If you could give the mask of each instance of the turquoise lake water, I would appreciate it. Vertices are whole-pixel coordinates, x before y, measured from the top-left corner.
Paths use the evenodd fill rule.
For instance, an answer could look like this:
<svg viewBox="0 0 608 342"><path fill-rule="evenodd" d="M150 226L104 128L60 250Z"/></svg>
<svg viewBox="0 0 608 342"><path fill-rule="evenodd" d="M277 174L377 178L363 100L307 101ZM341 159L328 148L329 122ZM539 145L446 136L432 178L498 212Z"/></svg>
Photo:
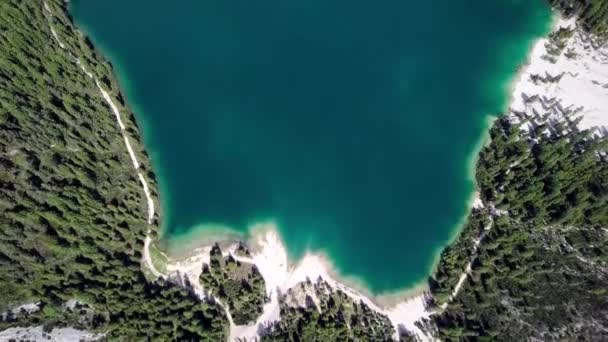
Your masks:
<svg viewBox="0 0 608 342"><path fill-rule="evenodd" d="M71 1L71 12L78 24L113 64L129 104L135 112L160 185L164 240L174 250L197 234L213 233L220 225L245 234L252 223L269 220L275 221L294 261L307 250L326 252L342 275L359 278L374 294L405 288L425 280L439 251L453 238L474 189L471 163L488 124L488 115L496 115L507 107L508 85L534 39L546 33L552 16L545 0L429 0L425 1L267 0L185 0L177 1L139 0Z"/></svg>

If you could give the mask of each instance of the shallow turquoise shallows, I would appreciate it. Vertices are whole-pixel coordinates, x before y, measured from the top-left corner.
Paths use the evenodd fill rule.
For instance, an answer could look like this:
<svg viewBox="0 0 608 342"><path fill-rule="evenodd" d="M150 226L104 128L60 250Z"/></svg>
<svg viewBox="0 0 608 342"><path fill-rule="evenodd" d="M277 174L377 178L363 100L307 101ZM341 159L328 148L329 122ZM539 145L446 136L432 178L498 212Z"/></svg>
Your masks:
<svg viewBox="0 0 608 342"><path fill-rule="evenodd" d="M246 234L250 224L274 219L294 261L306 251L326 252L342 275L360 279L374 294L406 288L426 279L439 250L452 239L465 213L474 187L471 162L487 127L487 117L505 110L508 100L508 85L534 39L547 32L551 15L545 0L379 0L168 0L71 0L71 11L76 21L114 65L129 104L134 108L160 184L164 238L174 250L196 229L208 234L222 226Z"/></svg>

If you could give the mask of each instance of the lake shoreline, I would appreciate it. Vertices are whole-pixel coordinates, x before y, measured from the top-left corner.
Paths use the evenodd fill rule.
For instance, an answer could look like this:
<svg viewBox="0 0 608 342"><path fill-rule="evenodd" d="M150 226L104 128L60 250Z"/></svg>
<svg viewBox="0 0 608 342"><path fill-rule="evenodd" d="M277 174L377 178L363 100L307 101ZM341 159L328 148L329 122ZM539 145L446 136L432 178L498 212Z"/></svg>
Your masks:
<svg viewBox="0 0 608 342"><path fill-rule="evenodd" d="M296 269L305 278L309 275L315 276L322 275L330 280L338 288L344 288L354 297L370 303L380 311L394 318L406 311L417 314L417 319L430 314L424 306L424 293L428 291L427 277L411 286L378 294L374 294L365 286L363 282L355 278L341 276L331 259L322 253L305 253L304 257L285 265L285 274L294 273ZM285 244L280 237L280 230L275 227L274 229L251 230L245 233L238 232L228 229L219 233L208 230L202 234L195 232L180 240L180 250L177 252L169 247L173 242L166 239L164 226L161 231L159 242L166 250L170 250L170 264L177 264L185 262L190 259L199 257L203 254L208 253L209 246L216 242L228 248L236 242L246 240L252 248L253 253L259 255L271 254L281 249L286 250ZM457 239L473 206L480 202L474 190L469 197L462 217L451 231L448 241L434 253L435 259L430 265L428 274L433 276L442 252L450 243ZM487 143L489 135L489 129L496 116L487 115L487 125L473 152L467 165L469 169L470 177L474 182L474 172L478 154L482 147ZM268 236L268 232L275 235L277 243L270 247L257 247L260 237ZM509 84L513 89L529 63L523 63ZM389 310L414 301L418 309L422 306L422 311L408 307L407 310L403 309L399 313ZM265 278L271 278L272 267L268 267L266 271L262 272ZM532 50L528 48L528 61ZM166 193L163 200L169 200Z"/></svg>
<svg viewBox="0 0 608 342"><path fill-rule="evenodd" d="M250 251L254 255L270 251L264 251L265 246L261 245L260 240L270 234L275 239L277 244L272 246L271 253L277 250L288 250L280 235L280 231L274 223L260 223L252 226L249 235L234 233L219 234L205 233L199 238L191 235L187 238L188 242L185 248L183 241L178 242L181 248L167 248L169 263L180 263L190 259L198 257L202 253L208 253L212 246L216 244L223 250L228 250L235 245L244 244ZM312 259L316 265L322 267L322 273L369 298L378 305L384 307L389 307L405 300L421 295L429 289L426 279L412 286L408 286L401 289L374 294L363 281L356 277L342 275L333 264L330 258L325 253L308 251L302 258L287 261L287 270L297 269L308 260ZM318 270L311 270L309 274L314 275Z"/></svg>
<svg viewBox="0 0 608 342"><path fill-rule="evenodd" d="M403 324L419 336L423 333L413 324L421 319L429 316L440 308L430 308L426 305L429 294L429 286L426 278L414 285L405 287L401 289L375 294L362 282L355 278L342 276L326 255L318 252L314 253L308 252L299 260L291 262L283 269L266 265L261 265L261 272L265 280L273 277L272 273L299 273L302 281L306 278L322 277L336 288L346 292L351 297L362 301L377 311L386 314L394 325ZM183 263L190 259L197 259L200 263L204 262L205 257L201 258L201 254L208 253L212 244L219 243L222 249L230 250L231 246L243 242L250 247L252 255L276 254L286 248L280 239L279 230L275 227L263 225L249 229L248 237L243 234L234 234L226 240L226 234L219 238L211 234L199 239L192 235L188 237L189 248L180 248L179 252L169 253L170 263ZM561 23L559 15L554 15L549 29L545 35L536 38L529 45L525 61L521 65L508 83L507 88L510 92L504 115L508 115L511 106L516 96L517 85L522 82L528 68L534 61L533 50L535 46L544 40L549 33L559 28ZM462 218L453 230L448 243L437 251L435 259L429 271L429 277L435 273L443 250L457 239L465 224L468 216L473 208L484 208L476 187L467 202L467 209ZM467 165L471 179L475 180L475 167L480 150L489 143L489 131L493 123L499 117L488 115L486 119L486 127ZM290 285L281 284L279 288L285 289L298 284L291 279ZM259 243L270 236L270 240L275 239L273 244ZM271 280L271 285L276 284L276 280ZM239 329L240 334L248 331Z"/></svg>
<svg viewBox="0 0 608 342"><path fill-rule="evenodd" d="M356 278L340 276L327 256L320 253L306 253L304 257L295 263L289 262L286 249L276 225L272 223L263 223L253 226L251 236L246 242L240 239L232 240L221 240L210 244L208 239L202 240L198 247L179 256L169 255L168 268L170 272L187 278L192 284L199 278L203 263L209 263L209 252L216 242L224 252L224 256L231 255L238 259L235 252L240 243L246 243L252 257L246 260L255 264L264 279L270 301L255 324L250 326L233 327L230 338L256 338L258 325L279 320L279 294L284 294L297 285L309 281L315 282L321 280L328 283L334 290L340 290L357 301L361 301L373 310L386 315L395 327L405 325L408 330L422 334L414 324L418 319L429 316L432 312L427 309L427 300L430 295L426 281L417 286L384 294L374 295Z"/></svg>
<svg viewBox="0 0 608 342"><path fill-rule="evenodd" d="M196 69L200 62L173 64L151 58L160 72L153 82L137 83L151 76L138 58L143 48L154 50L159 44L145 45L133 50L129 35L121 34L123 22L117 18L116 25L106 25L95 13L111 7L73 3L72 7L75 17L113 61L127 101L136 113L156 176L161 220L160 244L169 247L183 234L183 250L197 248L196 240L233 240L246 238L248 221L262 216L282 222L279 227L292 258L298 258L308 251L324 251L341 273L360 275L377 293L394 292L423 283L434 268L434 259L458 232L469 207L467 203L474 189L472 177L465 177L469 157L485 129L483 113L493 113L503 100L494 87L484 88L478 95L489 94L486 100L458 100L474 94L467 91L456 92L444 101L403 103L417 82L431 82L436 72L453 70L452 64L474 60L488 60L482 74L468 74L474 83L504 81L525 52L516 38L530 39L544 23L546 8L532 5L532 17L543 19L542 23L523 19L515 34L501 26L496 35L480 35L489 44L505 41L515 48L495 69L490 59L495 52L481 47L476 55L474 42L460 51L472 51L448 58L438 57L437 63L422 63L421 47L389 40L382 42L387 57L368 56L356 62L384 72L358 74L359 67L324 76L336 78L331 87L364 84L363 78L356 82L344 82L352 77L366 77L396 92L388 97L377 95L394 92L354 87L355 94L371 94L365 106L335 107L345 113L358 113L359 108L382 108L388 117L368 117L360 113L364 120L304 121L312 126L291 125L283 130L278 126L265 132L266 121L244 122L236 109L232 116L215 115L206 108L214 99L200 98L207 82L202 77L182 79L184 88L164 87L165 80L181 84L171 71L174 66L190 75L224 69ZM242 109L280 105L283 112L305 98L286 92L285 103L276 98L257 100L257 95L280 94L285 87L276 87L283 79L258 84L258 75L249 81L269 89L259 94L254 87L240 88L238 79L229 88L239 88L235 94L229 92L225 100ZM327 54L346 50L365 51L368 39L341 33L332 39L350 43L337 51L308 43L300 48L313 53L326 52L320 63L310 64L310 68L341 62ZM283 155L294 134L283 134L293 129L307 137L308 131L324 126L315 134L323 136L310 147ZM218 222L234 228L208 234L187 233L201 222ZM225 48L203 40L188 48L206 57L206 51ZM439 35L429 53L450 49L454 40ZM333 29L331 17L326 28L301 25L296 28L316 37L317 33ZM294 71L302 82L309 80L299 65L293 67L288 57L283 68ZM397 21L387 28L400 31L398 38L411 36L408 26ZM271 44L268 52L254 47L246 53L263 58L268 53L283 53ZM341 143L350 139L335 138L340 127L347 138L369 133L368 140ZM360 101L344 88L345 97L333 100L334 105ZM433 86L420 94L436 99L438 86ZM201 129L189 131L190 115L201 125ZM516 5L511 14L527 13L528 6ZM462 35L473 30L480 24L461 26ZM464 116L444 115L433 117L432 113L446 113L461 112ZM148 16L162 15L161 11L150 6ZM460 134L457 128L452 119L466 126ZM426 128L437 131L436 137L423 133ZM323 84L304 83L312 91ZM479 9L496 13L496 5ZM238 24L235 34L248 34ZM139 10L134 4L120 12ZM254 67L268 73L265 63ZM154 27L144 29L154 38ZM189 89L195 89L196 97L189 97ZM314 112L318 107L307 107L302 110ZM299 158L295 163L287 162L291 156ZM225 68L239 67L238 60ZM429 117L414 114L426 110ZM362 36L381 34L373 30ZM348 58L344 67L354 67ZM439 107L428 106L439 102L446 104ZM175 18L183 14L176 7ZM385 9L377 7L379 18ZM298 116L287 121L298 123ZM168 34L153 40L170 38ZM249 99L240 106L241 98Z"/></svg>

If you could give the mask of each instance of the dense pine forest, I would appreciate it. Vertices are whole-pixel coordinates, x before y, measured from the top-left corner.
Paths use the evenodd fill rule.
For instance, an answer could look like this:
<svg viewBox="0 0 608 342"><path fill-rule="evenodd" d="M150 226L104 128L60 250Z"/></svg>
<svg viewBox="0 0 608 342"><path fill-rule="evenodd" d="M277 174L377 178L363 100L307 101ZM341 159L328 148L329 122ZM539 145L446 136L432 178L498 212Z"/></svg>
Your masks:
<svg viewBox="0 0 608 342"><path fill-rule="evenodd" d="M263 305L267 302L265 283L263 278L255 265L238 261L231 255L224 257L220 248L217 244L210 250L210 264L204 264L200 278L200 282L206 292L215 294L229 309L232 314L232 318L235 324L240 325L253 324L261 314L263 310ZM245 253L249 253L243 246L241 249Z"/></svg>
<svg viewBox="0 0 608 342"><path fill-rule="evenodd" d="M264 330L262 341L272 342L287 341L387 341L393 337L393 327L387 317L372 310L363 303L358 303L340 290L335 290L322 280L314 282L310 281L298 285L280 297L281 305L281 321L270 325ZM405 331L402 339L409 337Z"/></svg>
<svg viewBox="0 0 608 342"><path fill-rule="evenodd" d="M158 232L158 216L150 226L147 222L145 197L115 119L94 81L82 69L90 71L120 106L127 133L156 199L156 186L135 120L123 101L110 65L94 49L89 40L73 28L64 0L47 0L48 9L38 0L4 0L0 2L0 308L0 330L15 326L44 325L46 330L67 326L103 333L108 340L198 340L219 341L227 339L229 326L223 307L210 300L201 301L189 288L168 281L156 280L141 265L144 240L149 229L154 237ZM459 238L443 252L437 271L429 281L438 314L432 317L431 332L444 341L492 340L519 341L532 337L541 340L608 340L608 168L606 158L607 140L590 137L589 132L556 127L551 135L542 133L547 127L542 125L528 132L502 118L491 128L491 141L480 153L475 177L485 207L473 210ZM299 306L289 304L296 297L292 292L281 295L281 320L263 330L263 341L382 341L390 339L392 328L388 319L320 281L300 285L316 294L317 302ZM216 251L200 281L216 291L231 310L235 323L249 323L257 318L265 302L263 281L255 268L224 258ZM585 29L602 37L607 32L608 0L550 0L551 4L567 15L578 15ZM479 250L460 294L443 310L440 306L448 301L460 274L473 255L474 241L481 238ZM40 303L40 310L11 312L10 308L32 302ZM401 340L414 339L403 330ZM54 33L66 45L62 48L55 39ZM79 304L66 305L71 299Z"/></svg>
<svg viewBox="0 0 608 342"><path fill-rule="evenodd" d="M477 181L483 200L490 208L474 210L458 241L444 251L433 285L436 300L440 303L447 300L460 272L471 256L471 244L478 236L483 236L478 255L472 266L472 271L460 293L444 312L436 316L439 337L443 340L493 340L516 341L534 337L541 340L572 340L578 337L593 340L608 339L608 229L608 168L603 151L608 147L608 140L591 138L588 131L568 131L563 133L541 134L548 126L540 125L531 133L523 133L506 119L497 121L491 131L491 144L481 151L477 168ZM563 131L557 126L555 132Z"/></svg>

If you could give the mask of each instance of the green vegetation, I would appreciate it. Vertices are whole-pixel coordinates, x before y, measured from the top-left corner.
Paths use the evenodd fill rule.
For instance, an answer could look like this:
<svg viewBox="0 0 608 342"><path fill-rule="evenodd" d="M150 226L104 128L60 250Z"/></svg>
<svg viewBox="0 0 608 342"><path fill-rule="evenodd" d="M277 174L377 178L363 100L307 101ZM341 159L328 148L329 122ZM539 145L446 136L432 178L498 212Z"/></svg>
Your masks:
<svg viewBox="0 0 608 342"><path fill-rule="evenodd" d="M263 335L262 341L387 341L392 339L393 328L387 317L372 310L363 303L357 303L344 293L329 286L326 282L319 280L314 284L309 281L298 285L280 298L282 321L269 325Z"/></svg>
<svg viewBox="0 0 608 342"><path fill-rule="evenodd" d="M156 233L157 225L150 227L146 221L146 201L115 119L93 80L86 75L76 63L75 56L91 71L120 103L117 85L111 75L111 67L92 50L88 41L74 30L67 16L64 1L47 1L53 15L44 10L42 1L0 1L0 310L31 301L40 301L42 310L28 315L19 315L0 322L0 329L16 325L45 324L49 327L71 325L108 333L108 338L125 340L156 339L164 340L193 339L221 340L225 338L227 326L224 313L218 305L200 300L189 290L163 281L147 282L140 268L144 236L149 228ZM121 108L129 137L143 166L144 176L153 181L145 154L137 143L139 139L133 117L125 108ZM73 311L62 306L74 297L83 301L92 308L86 319L75 324ZM66 46L65 50L53 39L50 23Z"/></svg>
<svg viewBox="0 0 608 342"><path fill-rule="evenodd" d="M231 255L224 257L219 246L216 244L212 249L210 253L210 264L204 264L200 279L201 283L205 290L218 297L223 303L227 304L232 316L234 323L238 325L244 325L253 323L262 312L266 299L266 292L264 280L255 265L235 260Z"/></svg>
<svg viewBox="0 0 608 342"><path fill-rule="evenodd" d="M448 291L453 288L455 274L460 273L470 258L470 247L466 243L480 236L481 221L488 222L493 217L491 229L485 234L471 272L462 290L448 309L435 318L441 340L525 340L533 337L541 340L606 339L608 323L608 297L606 293L608 282L608 216L608 166L603 153L608 145L608 139L592 139L587 131L566 131L562 125L553 126L551 135L541 134L549 126L540 125L528 134L511 125L507 119L500 119L491 130L492 143L480 153L477 169L477 181L485 204L497 207L473 213L469 224L456 244L444 252L433 287L437 299L444 300Z"/></svg>
<svg viewBox="0 0 608 342"><path fill-rule="evenodd" d="M429 283L430 287L433 292L434 301L439 304L446 303L449 299L465 267L473 256L474 246L475 240L483 234L485 228L490 226L491 222L487 209L480 210L473 209L458 239L442 251L439 264L433 278L429 279Z"/></svg>
<svg viewBox="0 0 608 342"><path fill-rule="evenodd" d="M149 251L152 264L157 271L163 274L167 274L167 266L168 260L167 256L164 252L160 250L156 243L151 243L149 247Z"/></svg>
<svg viewBox="0 0 608 342"><path fill-rule="evenodd" d="M587 131L578 132L558 133L549 136L540 133L547 129L557 132L562 132L568 127L564 124L556 125L541 124L529 135L536 138L537 142L522 138L518 128L511 125L504 119L497 122L491 131L492 144L480 154L477 170L477 180L484 203L493 203L497 209L509 210L509 218L517 221L546 226L552 224L586 226L608 226L608 203L606 183L607 167L601 153L608 145L606 139L592 139Z"/></svg>
<svg viewBox="0 0 608 342"><path fill-rule="evenodd" d="M549 3L560 10L566 15L579 15L580 20L587 30L593 33L605 35L608 29L608 0L549 0Z"/></svg>

